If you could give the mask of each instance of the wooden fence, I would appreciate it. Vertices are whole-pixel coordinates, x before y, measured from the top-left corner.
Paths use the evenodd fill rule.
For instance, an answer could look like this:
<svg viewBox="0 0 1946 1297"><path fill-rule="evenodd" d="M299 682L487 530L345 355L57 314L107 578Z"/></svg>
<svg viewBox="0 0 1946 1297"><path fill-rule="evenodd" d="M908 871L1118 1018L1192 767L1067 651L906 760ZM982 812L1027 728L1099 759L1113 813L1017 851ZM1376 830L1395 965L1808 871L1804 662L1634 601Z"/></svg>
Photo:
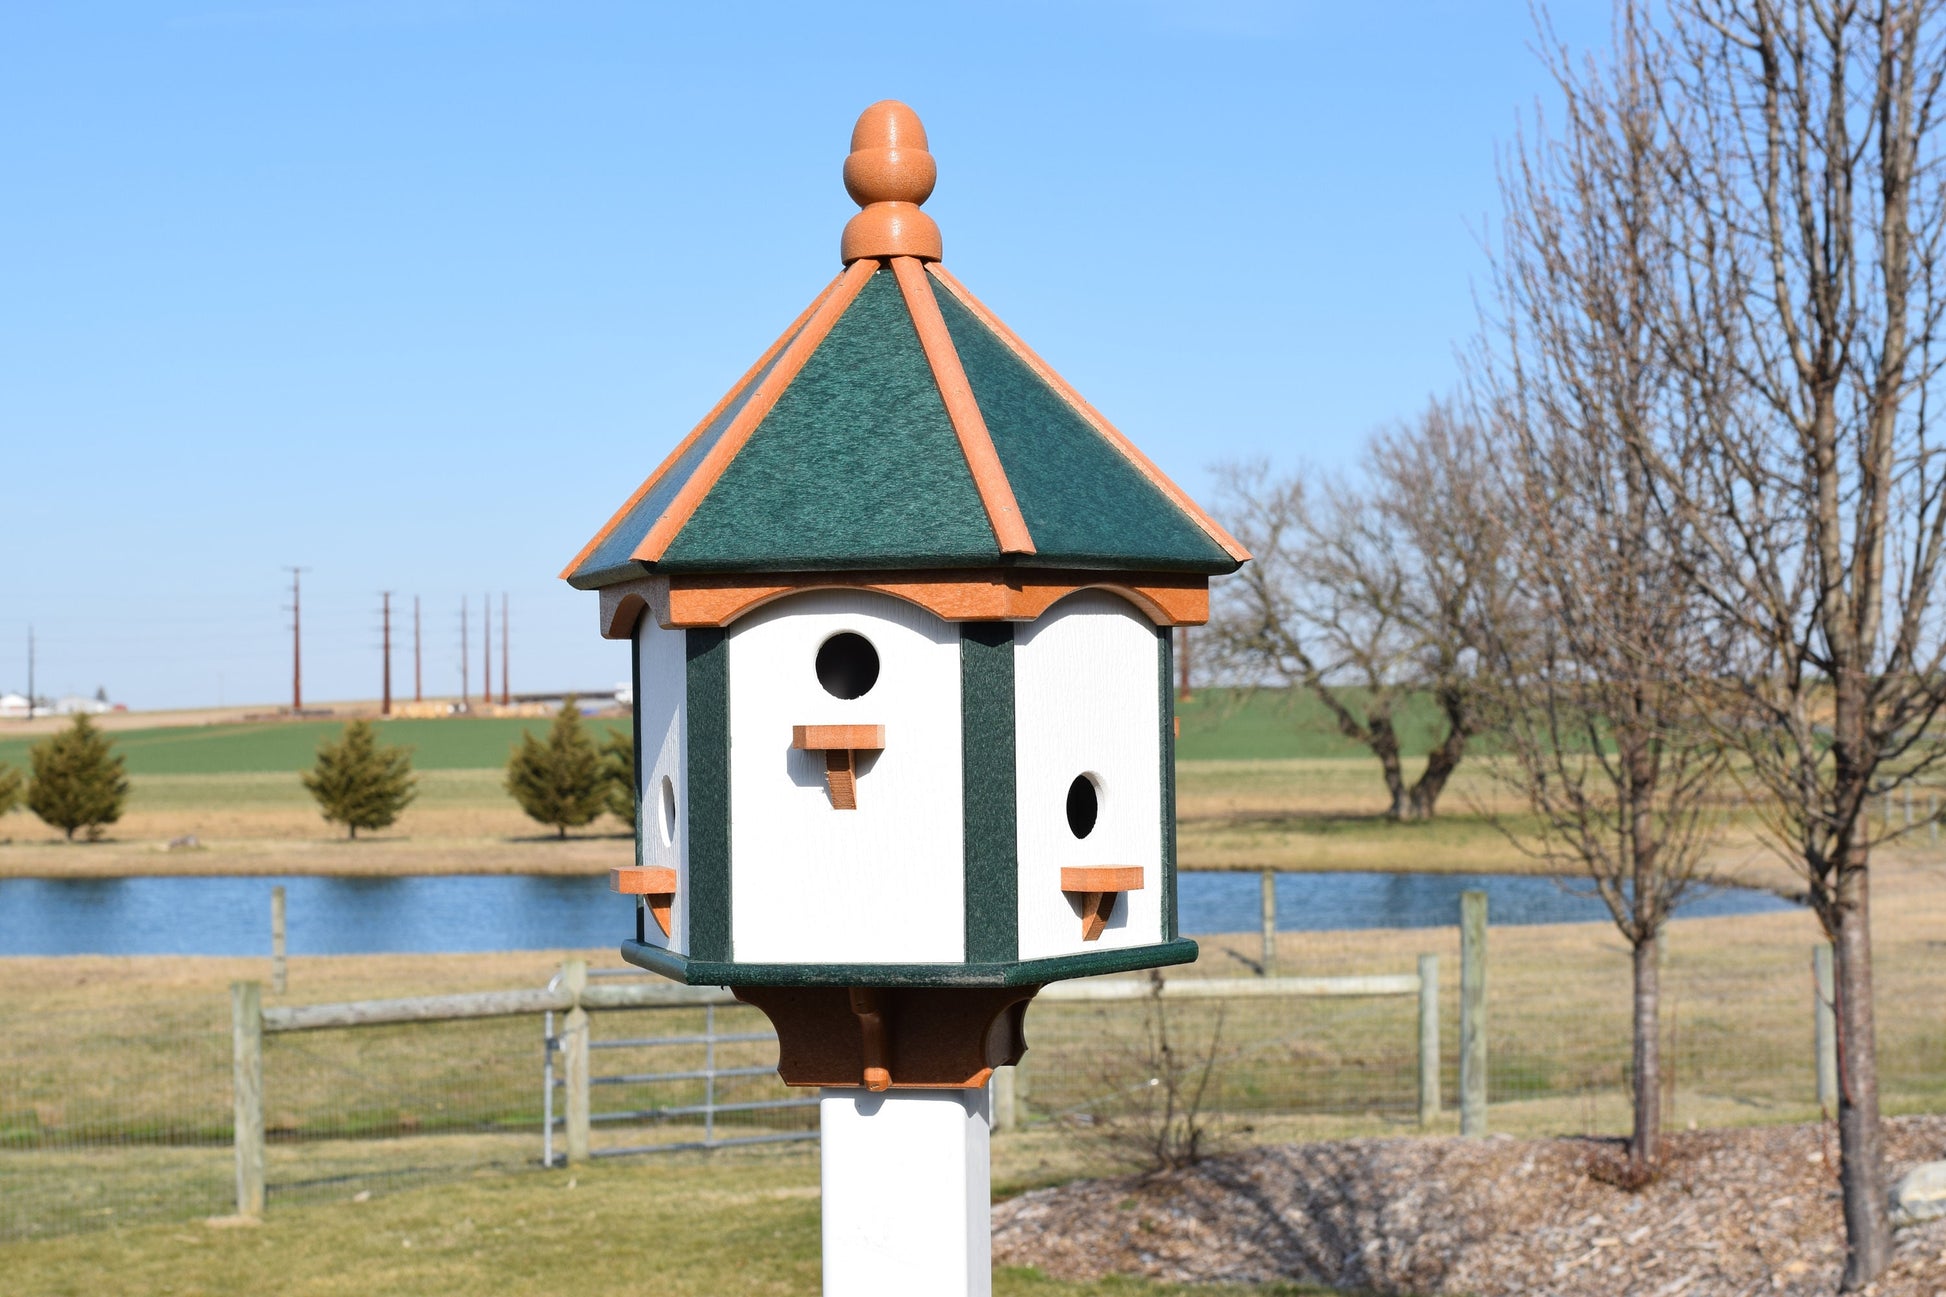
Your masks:
<svg viewBox="0 0 1946 1297"><path fill-rule="evenodd" d="M584 962L572 959L550 988L482 992L298 1006L263 1007L259 982L232 984L234 1131L237 1212L242 1216L261 1216L266 1196L263 1054L265 1035L370 1026L566 1013L560 1040L565 1081L565 1142L570 1165L588 1159L591 1122L590 1010L725 1006L739 1003L727 989L666 984L605 984L589 981ZM1148 980L1119 977L1060 983L1043 988L1036 1000L1064 1004L1138 1001L1157 995L1169 1000L1231 1000L1268 998L1418 996L1418 1120L1427 1125L1439 1115L1438 957L1424 954L1415 973L1382 976ZM993 1082L996 1128L1007 1131L1019 1123L1015 1068L1002 1068Z"/></svg>

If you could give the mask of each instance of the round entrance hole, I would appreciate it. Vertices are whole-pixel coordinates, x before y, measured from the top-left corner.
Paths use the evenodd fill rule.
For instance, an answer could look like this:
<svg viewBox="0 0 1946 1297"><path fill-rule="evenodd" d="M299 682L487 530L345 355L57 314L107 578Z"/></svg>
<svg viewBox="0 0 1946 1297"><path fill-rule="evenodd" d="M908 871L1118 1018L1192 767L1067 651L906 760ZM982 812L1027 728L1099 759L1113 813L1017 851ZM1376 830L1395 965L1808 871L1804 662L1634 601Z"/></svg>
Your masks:
<svg viewBox="0 0 1946 1297"><path fill-rule="evenodd" d="M662 840L665 846L672 846L675 840L677 811L675 791L672 779L666 775L660 781L659 807L660 811L659 822Z"/></svg>
<svg viewBox="0 0 1946 1297"><path fill-rule="evenodd" d="M879 657L871 642L861 635L847 631L832 636L819 647L815 663L816 674L822 687L834 697L849 700L861 697L872 689L879 675Z"/></svg>
<svg viewBox="0 0 1946 1297"><path fill-rule="evenodd" d="M1096 782L1088 773L1077 776L1070 785L1066 797L1066 818L1071 831L1077 839L1086 839L1095 827L1099 810L1099 794Z"/></svg>

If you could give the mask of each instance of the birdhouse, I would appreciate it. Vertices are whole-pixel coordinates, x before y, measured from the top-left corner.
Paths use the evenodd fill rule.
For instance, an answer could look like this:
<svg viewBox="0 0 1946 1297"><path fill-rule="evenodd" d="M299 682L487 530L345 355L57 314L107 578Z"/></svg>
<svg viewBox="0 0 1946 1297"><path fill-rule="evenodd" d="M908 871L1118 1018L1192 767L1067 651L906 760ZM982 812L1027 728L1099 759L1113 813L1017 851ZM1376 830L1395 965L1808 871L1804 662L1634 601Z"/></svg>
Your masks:
<svg viewBox="0 0 1946 1297"><path fill-rule="evenodd" d="M640 804L636 866L615 871L615 888L641 898L627 960L685 983L731 986L778 1021L785 1079L802 1085L978 1086L991 1066L1018 1058L1020 1010L1038 987L1055 980L1191 961L1197 948L1176 931L1171 632L1207 619L1209 577L1234 571L1248 554L943 266L940 230L923 210L936 170L917 116L888 101L858 119L843 180L861 210L843 230L840 272L629 497L562 573L573 586L599 592L602 634L632 643Z"/></svg>

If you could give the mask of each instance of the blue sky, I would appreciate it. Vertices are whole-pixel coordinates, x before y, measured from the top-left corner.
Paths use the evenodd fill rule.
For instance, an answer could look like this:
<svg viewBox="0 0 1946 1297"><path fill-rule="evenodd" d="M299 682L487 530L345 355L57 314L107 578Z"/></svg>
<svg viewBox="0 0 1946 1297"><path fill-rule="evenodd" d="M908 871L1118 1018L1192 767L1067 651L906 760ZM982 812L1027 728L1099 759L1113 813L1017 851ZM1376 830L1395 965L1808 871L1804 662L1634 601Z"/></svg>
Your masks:
<svg viewBox="0 0 1946 1297"><path fill-rule="evenodd" d="M925 120L941 176L930 210L953 271L1193 493L1225 458L1348 462L1365 434L1451 385L1486 265L1479 242L1495 208L1495 153L1547 92L1525 3L1364 5L1151 0L819 5L211 0L207 3L13 5L0 20L0 536L0 689L24 686L26 626L37 628L43 691L107 689L136 707L288 700L287 563L305 565L306 701L377 695L379 591L423 598L427 692L457 689L459 597L511 594L515 689L608 685L626 674L626 650L597 638L594 599L555 580L559 567L832 274L849 203L838 177L853 117L876 98L904 98ZM1561 6L1556 30L1583 48L1606 38L1606 6Z"/></svg>

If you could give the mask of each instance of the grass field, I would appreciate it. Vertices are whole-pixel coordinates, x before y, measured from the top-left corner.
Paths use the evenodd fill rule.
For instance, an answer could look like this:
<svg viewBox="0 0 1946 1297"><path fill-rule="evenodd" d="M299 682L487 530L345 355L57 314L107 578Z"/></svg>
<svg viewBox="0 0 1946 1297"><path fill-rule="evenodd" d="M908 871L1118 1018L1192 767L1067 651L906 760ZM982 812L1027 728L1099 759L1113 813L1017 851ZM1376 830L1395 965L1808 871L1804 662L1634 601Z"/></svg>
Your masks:
<svg viewBox="0 0 1946 1297"><path fill-rule="evenodd" d="M1337 733L1323 707L1307 694L1266 691L1242 694L1210 689L1177 706L1183 722L1178 754L1185 760L1261 760L1363 756L1365 750ZM311 765L320 742L337 737L344 723L336 719L119 728L110 734L133 775L193 775L293 772ZM524 730L545 731L547 719L444 718L375 720L382 742L411 746L416 768L423 770L496 769L504 766L509 750ZM1399 725L1406 755L1422 757L1436 739L1437 714L1428 699L1414 695L1400 710ZM0 762L25 767L28 749L42 736L10 735L0 729ZM606 718L590 721L598 740L609 729L626 730L627 720Z"/></svg>
<svg viewBox="0 0 1946 1297"><path fill-rule="evenodd" d="M812 1154L721 1155L706 1159L681 1155L650 1165L597 1165L571 1177L491 1174L349 1201L351 1195L273 1213L261 1226L219 1228L184 1222L0 1246L0 1274L9 1297L90 1297L106 1291L162 1295L321 1297L412 1294L416 1297L586 1297L641 1289L670 1297L809 1297L819 1292L817 1169ZM1328 1291L1298 1286L1184 1288L1132 1280L1077 1285L1047 1280L1030 1271L1004 1270L995 1275L998 1297L1290 1297Z"/></svg>

